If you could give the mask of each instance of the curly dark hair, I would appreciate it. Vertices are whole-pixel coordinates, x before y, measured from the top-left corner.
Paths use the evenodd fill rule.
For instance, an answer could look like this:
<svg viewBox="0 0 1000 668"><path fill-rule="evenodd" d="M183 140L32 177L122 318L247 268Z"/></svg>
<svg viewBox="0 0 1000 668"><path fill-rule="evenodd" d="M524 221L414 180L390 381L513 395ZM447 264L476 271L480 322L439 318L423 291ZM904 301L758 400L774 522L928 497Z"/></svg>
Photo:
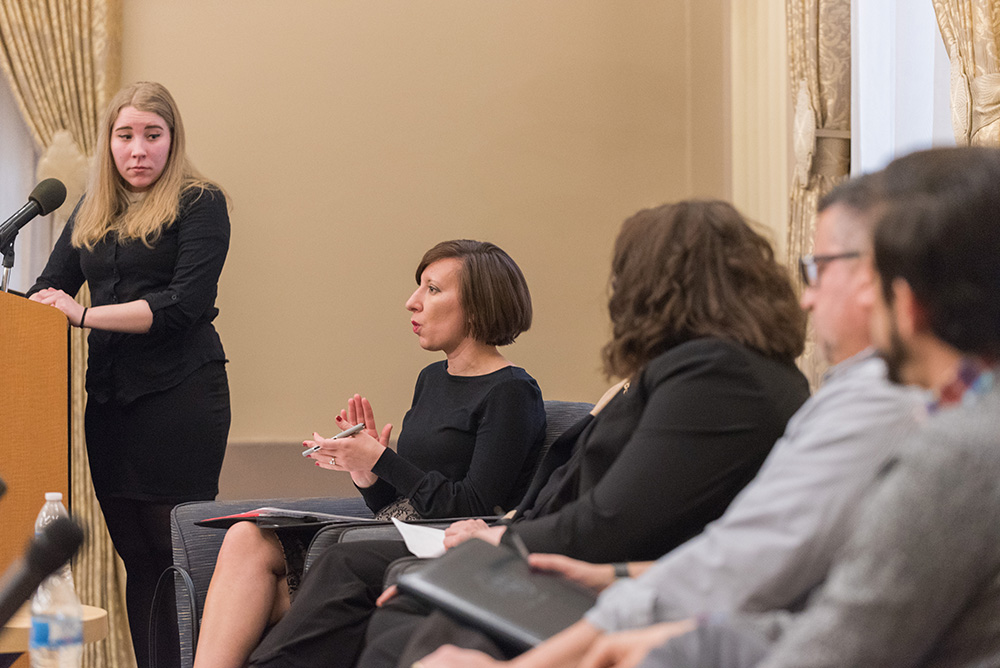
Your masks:
<svg viewBox="0 0 1000 668"><path fill-rule="evenodd" d="M609 310L613 328L612 340L602 350L608 376L630 377L656 356L674 346L699 337L714 337L742 344L774 359L793 360L804 348L806 316L800 308L786 270L776 262L769 241L753 230L737 210L724 201L688 201L641 210L624 222L615 245L612 267Z"/></svg>

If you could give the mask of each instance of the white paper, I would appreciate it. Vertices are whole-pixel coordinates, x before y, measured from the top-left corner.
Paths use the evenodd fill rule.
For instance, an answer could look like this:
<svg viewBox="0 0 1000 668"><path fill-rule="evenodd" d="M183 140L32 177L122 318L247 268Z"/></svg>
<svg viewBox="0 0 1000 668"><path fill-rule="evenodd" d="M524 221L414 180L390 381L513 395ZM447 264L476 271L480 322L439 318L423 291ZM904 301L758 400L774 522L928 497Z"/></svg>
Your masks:
<svg viewBox="0 0 1000 668"><path fill-rule="evenodd" d="M392 517L394 524L404 540L407 547L416 557L429 558L440 556L445 552L444 541L444 530L420 525L408 524Z"/></svg>

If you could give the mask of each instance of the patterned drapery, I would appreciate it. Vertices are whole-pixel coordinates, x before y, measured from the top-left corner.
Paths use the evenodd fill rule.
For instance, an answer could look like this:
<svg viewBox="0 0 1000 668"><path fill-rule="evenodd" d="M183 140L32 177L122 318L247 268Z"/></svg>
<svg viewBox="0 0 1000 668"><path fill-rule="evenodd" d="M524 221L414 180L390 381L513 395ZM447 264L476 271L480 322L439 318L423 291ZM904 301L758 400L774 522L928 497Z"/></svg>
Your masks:
<svg viewBox="0 0 1000 668"><path fill-rule="evenodd" d="M790 88L794 102L793 141L796 163L791 190L787 250L787 262L798 282L797 258L811 251L816 208L819 199L848 174L850 169L851 61L851 41L850 0L786 0ZM815 388L826 366L815 346L815 338L810 328L805 352L798 363Z"/></svg>
<svg viewBox="0 0 1000 668"><path fill-rule="evenodd" d="M66 183L70 199L82 195L88 156L93 156L100 112L118 87L121 30L120 0L0 0L0 66L8 80L35 143L42 150L38 177L55 176ZM82 330L71 330L71 481L70 502L74 515L88 527L89 538L74 561L73 573L82 602L105 608L109 614L109 639L85 647L84 667L125 668L135 666L124 603L124 573L111 544L92 487L83 432L83 414L86 398L84 384L87 344ZM71 199L62 208L63 218L55 223L61 226L74 203ZM89 304L89 292L85 286L77 298Z"/></svg>
<svg viewBox="0 0 1000 668"><path fill-rule="evenodd" d="M1000 146L1000 3L995 0L933 0L934 7L940 31L951 62L951 97L952 119L957 145L977 145Z"/></svg>

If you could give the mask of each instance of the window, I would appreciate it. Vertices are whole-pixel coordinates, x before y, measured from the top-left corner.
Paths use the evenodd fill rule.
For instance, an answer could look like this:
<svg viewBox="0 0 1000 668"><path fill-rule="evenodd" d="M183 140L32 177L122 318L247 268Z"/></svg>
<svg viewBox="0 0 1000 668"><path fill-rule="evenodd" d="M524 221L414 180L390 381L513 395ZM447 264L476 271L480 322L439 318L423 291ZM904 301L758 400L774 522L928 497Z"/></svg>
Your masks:
<svg viewBox="0 0 1000 668"><path fill-rule="evenodd" d="M852 174L878 171L894 158L915 150L955 144L950 118L949 61L938 27L932 3L907 0L891 0L884 2L852 1Z"/></svg>
<svg viewBox="0 0 1000 668"><path fill-rule="evenodd" d="M5 220L26 203L28 195L35 185L35 169L37 162L35 147L9 85L6 77L0 74L0 164L0 220ZM8 289L22 291L30 287L43 266L48 254L48 241L50 234L47 225L29 225L21 230L14 245L16 257Z"/></svg>

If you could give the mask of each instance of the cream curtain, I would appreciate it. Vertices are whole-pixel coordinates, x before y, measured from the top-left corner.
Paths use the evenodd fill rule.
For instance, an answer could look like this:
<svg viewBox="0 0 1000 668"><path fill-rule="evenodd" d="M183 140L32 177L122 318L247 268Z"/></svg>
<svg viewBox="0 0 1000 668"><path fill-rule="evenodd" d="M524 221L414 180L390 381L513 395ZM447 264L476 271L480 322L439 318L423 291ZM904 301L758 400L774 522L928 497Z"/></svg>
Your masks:
<svg viewBox="0 0 1000 668"><path fill-rule="evenodd" d="M851 56L850 0L786 0L789 79L794 104L793 141L796 162L791 190L787 250L787 262L798 282L797 260L811 251L817 201L850 172ZM806 350L798 363L815 388L826 366L815 346L814 336L810 329Z"/></svg>
<svg viewBox="0 0 1000 668"><path fill-rule="evenodd" d="M977 145L1000 146L1000 2L996 0L934 0L933 4L939 26L951 63L951 96L952 118L956 141L960 145Z"/></svg>
<svg viewBox="0 0 1000 668"><path fill-rule="evenodd" d="M53 176L67 183L68 198L59 226L65 223L65 215L82 193L88 158L94 154L99 113L117 89L120 65L120 0L0 0L0 66L7 77L33 138L42 153L38 171L40 178ZM134 666L124 602L124 574L111 544L91 484L83 432L84 385L86 342L81 330L71 330L71 505L74 515L88 526L88 539L74 563L74 578L83 602L105 608L109 613L110 639L86 646L83 665L96 668L127 668ZM89 304L86 286L78 298Z"/></svg>

